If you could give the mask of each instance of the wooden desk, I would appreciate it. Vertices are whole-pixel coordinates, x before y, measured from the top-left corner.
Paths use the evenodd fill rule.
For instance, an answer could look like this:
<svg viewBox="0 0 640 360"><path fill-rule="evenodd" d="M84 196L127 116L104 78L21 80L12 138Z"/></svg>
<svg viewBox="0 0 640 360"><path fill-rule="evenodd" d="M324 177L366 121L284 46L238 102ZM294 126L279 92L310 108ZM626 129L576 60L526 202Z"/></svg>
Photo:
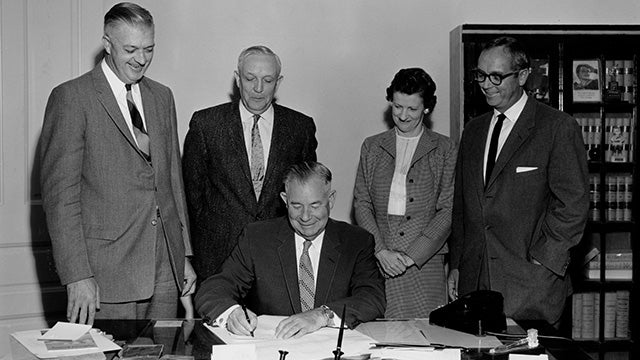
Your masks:
<svg viewBox="0 0 640 360"><path fill-rule="evenodd" d="M157 321L151 320L96 320L94 326L112 335L121 346L125 344L164 344L164 354L183 355L190 355L197 359L211 360L211 345L222 343L216 336L203 326L201 320L182 321L180 326L155 326ZM562 360L590 360L591 358L574 343L563 340L553 340L541 338L540 342L551 359ZM508 355L493 356L489 355L487 350L480 351L474 350L462 351L462 359L490 359L495 360L508 359ZM533 327L539 330L540 335L554 334L555 330L549 326L538 322L521 322L524 329ZM113 359L116 353L107 353L107 359ZM277 360L280 354L274 354L273 360ZM327 357L329 357L333 349L328 349ZM180 324L180 319L173 323Z"/></svg>

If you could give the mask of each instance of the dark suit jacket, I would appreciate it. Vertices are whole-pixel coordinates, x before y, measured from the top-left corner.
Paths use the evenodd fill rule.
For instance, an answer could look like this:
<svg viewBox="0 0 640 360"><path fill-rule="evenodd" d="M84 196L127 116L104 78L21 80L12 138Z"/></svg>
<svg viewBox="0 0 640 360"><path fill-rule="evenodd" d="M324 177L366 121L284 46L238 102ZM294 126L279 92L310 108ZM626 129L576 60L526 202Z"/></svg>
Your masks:
<svg viewBox="0 0 640 360"><path fill-rule="evenodd" d="M458 294L463 295L478 288L478 274L483 261L488 261L490 279L479 279L483 283L490 282L491 289L501 292L505 299L505 314L516 319L544 319L554 324L560 317L565 300L571 291L570 280L566 273L569 262L569 249L580 241L588 214L588 178L587 159L580 130L575 120L566 114L529 98L521 114L500 153L486 188L483 181L483 156L492 112L473 120L466 125L459 150L455 182L452 237L450 241L451 268L459 270ZM532 257L544 266L532 264ZM536 167L529 172L522 167Z"/></svg>
<svg viewBox="0 0 640 360"><path fill-rule="evenodd" d="M315 125L310 117L285 107L274 104L274 119L271 145L265 177L259 201L255 197L248 158L243 135L238 102L232 102L198 111L193 114L184 145L183 168L194 250L194 267L201 281L210 276L222 263L232 250L244 226L251 222L282 216L286 212L280 196L284 172L289 166L304 161L316 161Z"/></svg>
<svg viewBox="0 0 640 360"><path fill-rule="evenodd" d="M100 65L76 79L64 83L52 90L46 109L40 143L42 195L44 207L58 273L63 285L94 276L100 288L101 302L123 302L149 298L153 293L155 274L155 248L158 231L164 231L170 254L171 264L178 279L183 279L185 254L191 253L187 228L186 207L181 174L175 105L170 89L145 77L139 83L150 141L151 165L144 159L135 142ZM157 219L156 206L162 215Z"/></svg>
<svg viewBox="0 0 640 360"><path fill-rule="evenodd" d="M244 298L248 307L258 315L292 315L301 312L297 271L298 263L296 256L294 232L290 226L286 216L250 224L244 229L236 247L218 272L203 283L196 295L195 301L198 312L213 319ZM345 323L352 328L358 324L383 316L386 303L384 289L384 281L379 272L374 255L374 241L372 235L360 228L341 222L329 219L326 228L320 258L316 284L315 307L326 305L339 314L344 303L348 306Z"/></svg>

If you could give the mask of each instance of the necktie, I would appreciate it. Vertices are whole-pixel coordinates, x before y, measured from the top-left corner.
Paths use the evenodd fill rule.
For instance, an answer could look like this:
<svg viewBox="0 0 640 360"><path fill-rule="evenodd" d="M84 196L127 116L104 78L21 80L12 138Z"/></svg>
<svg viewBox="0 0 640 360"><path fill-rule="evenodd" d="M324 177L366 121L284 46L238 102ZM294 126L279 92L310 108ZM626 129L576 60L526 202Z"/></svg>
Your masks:
<svg viewBox="0 0 640 360"><path fill-rule="evenodd" d="M492 133L491 138L487 160L485 180L485 186L489 181L492 171L494 167L496 158L498 145L498 141L500 134L503 122L506 117L504 114L499 114L497 117L497 121L495 125Z"/></svg>
<svg viewBox="0 0 640 360"><path fill-rule="evenodd" d="M254 191L257 199L259 199L264 178L264 159L263 148L258 125L258 121L261 115L255 114L253 115L254 120L251 135L251 172Z"/></svg>
<svg viewBox="0 0 640 360"><path fill-rule="evenodd" d="M146 160L150 160L150 142L149 137L143 123L142 118L137 108L133 99L131 88L131 84L126 84L126 95L127 103L129 110L133 126L133 131L135 135L139 148L145 156Z"/></svg>
<svg viewBox="0 0 640 360"><path fill-rule="evenodd" d="M312 241L306 240L304 246L299 265L299 284L301 307L303 312L313 309L315 294L315 289L313 269L308 251L310 246L312 245Z"/></svg>

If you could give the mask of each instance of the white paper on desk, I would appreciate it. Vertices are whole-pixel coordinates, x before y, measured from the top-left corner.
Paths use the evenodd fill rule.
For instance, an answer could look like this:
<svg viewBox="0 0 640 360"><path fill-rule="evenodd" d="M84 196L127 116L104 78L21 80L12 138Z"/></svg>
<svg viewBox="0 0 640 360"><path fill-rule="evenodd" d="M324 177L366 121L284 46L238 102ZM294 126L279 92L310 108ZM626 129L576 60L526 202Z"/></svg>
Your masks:
<svg viewBox="0 0 640 360"><path fill-rule="evenodd" d="M249 360L257 360L256 344L226 344L224 345L213 345L212 350L211 359L214 360L236 359Z"/></svg>
<svg viewBox="0 0 640 360"><path fill-rule="evenodd" d="M509 354L509 360L548 360L548 355L546 354L533 355L525 354Z"/></svg>
<svg viewBox="0 0 640 360"><path fill-rule="evenodd" d="M258 359L265 359L278 358L280 349L288 351L287 360L314 360L328 358L333 358L332 351L336 349L339 328L322 328L313 333L305 335L298 339L276 339L274 335L276 326L287 317L279 316L260 315L258 319L258 325L254 333L254 337L238 336L230 334L226 329L217 327L205 326L227 344L255 344ZM374 340L357 331L345 329L343 336L342 350L345 356L365 354L370 353L370 348Z"/></svg>
<svg viewBox="0 0 640 360"><path fill-rule="evenodd" d="M88 332L91 328L91 325L78 324L74 323L62 322L57 322L54 326L43 335L38 338L41 340L55 340L74 341L78 339Z"/></svg>
<svg viewBox="0 0 640 360"><path fill-rule="evenodd" d="M440 350L413 348L381 348L372 350L371 355L372 358L407 360L461 360L461 354L459 349L446 349Z"/></svg>
<svg viewBox="0 0 640 360"><path fill-rule="evenodd" d="M48 351L44 342L37 339L41 336L41 330L30 330L13 333L12 336L18 341L30 352L39 358L43 359L52 358L63 356L88 354L97 353L108 351L120 350L121 348L103 335L92 329L90 333L98 348L78 349Z"/></svg>

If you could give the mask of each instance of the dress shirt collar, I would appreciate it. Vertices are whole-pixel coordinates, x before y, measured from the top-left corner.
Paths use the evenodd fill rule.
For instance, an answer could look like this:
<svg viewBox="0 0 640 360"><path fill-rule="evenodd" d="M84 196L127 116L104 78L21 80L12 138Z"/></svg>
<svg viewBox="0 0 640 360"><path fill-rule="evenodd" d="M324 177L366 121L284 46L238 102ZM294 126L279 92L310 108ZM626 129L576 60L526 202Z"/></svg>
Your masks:
<svg viewBox="0 0 640 360"><path fill-rule="evenodd" d="M248 122L253 124L253 118L254 114L247 110L242 101L239 101L239 108L241 120L243 122ZM268 109L261 114L260 113L261 121L263 120L270 125L273 124L274 112L273 105L270 105Z"/></svg>
<svg viewBox="0 0 640 360"><path fill-rule="evenodd" d="M523 90L523 94L517 102L504 112L504 114L508 120L514 123L516 122L523 110L526 104L528 97ZM495 120L500 113L498 110L494 109L493 119Z"/></svg>
<svg viewBox="0 0 640 360"><path fill-rule="evenodd" d="M113 71L107 64L104 58L101 63L101 67L110 86L116 98L120 99L120 97L126 98L126 94L125 83L121 81ZM140 106L136 98L139 97L140 92L138 83L134 83L131 87L136 105Z"/></svg>

